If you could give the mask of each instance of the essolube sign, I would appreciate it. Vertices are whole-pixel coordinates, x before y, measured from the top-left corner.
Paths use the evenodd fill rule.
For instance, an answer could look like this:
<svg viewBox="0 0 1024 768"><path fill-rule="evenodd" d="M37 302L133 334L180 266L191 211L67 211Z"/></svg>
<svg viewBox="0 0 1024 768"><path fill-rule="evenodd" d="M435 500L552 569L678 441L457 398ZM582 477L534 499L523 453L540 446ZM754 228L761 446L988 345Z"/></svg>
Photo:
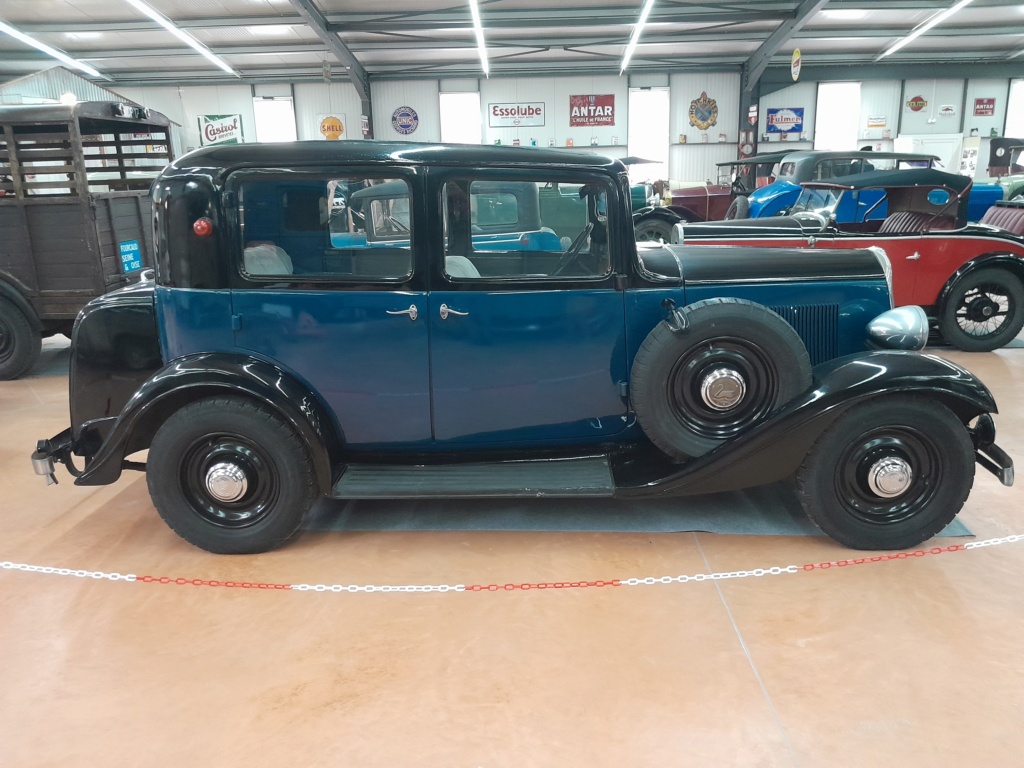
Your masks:
<svg viewBox="0 0 1024 768"><path fill-rule="evenodd" d="M489 127L541 126L545 125L545 104L541 102L528 102L524 103L489 103Z"/></svg>

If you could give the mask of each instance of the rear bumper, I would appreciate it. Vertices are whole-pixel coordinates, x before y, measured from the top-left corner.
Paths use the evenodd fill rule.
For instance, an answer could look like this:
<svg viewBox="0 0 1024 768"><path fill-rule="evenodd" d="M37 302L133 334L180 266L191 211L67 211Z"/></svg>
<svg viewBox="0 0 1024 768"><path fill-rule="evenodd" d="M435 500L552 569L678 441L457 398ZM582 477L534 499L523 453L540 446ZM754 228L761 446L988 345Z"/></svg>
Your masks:
<svg viewBox="0 0 1024 768"><path fill-rule="evenodd" d="M35 473L45 477L47 485L57 484L55 473L55 462L63 464L74 477L80 473L74 465L71 457L72 451L72 435L70 427L54 437L37 441L36 449L30 456Z"/></svg>

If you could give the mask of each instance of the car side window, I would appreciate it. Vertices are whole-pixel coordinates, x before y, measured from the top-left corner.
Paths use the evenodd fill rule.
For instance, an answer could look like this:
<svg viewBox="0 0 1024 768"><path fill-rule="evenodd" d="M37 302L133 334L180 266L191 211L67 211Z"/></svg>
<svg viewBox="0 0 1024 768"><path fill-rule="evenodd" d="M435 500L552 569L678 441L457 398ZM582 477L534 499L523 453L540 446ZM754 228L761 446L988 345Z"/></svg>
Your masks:
<svg viewBox="0 0 1024 768"><path fill-rule="evenodd" d="M454 280L500 280L517 279L538 280L604 278L611 272L608 231L608 210L609 188L605 183L586 180L499 180L466 178L446 181L442 194L445 246L444 274Z"/></svg>
<svg viewBox="0 0 1024 768"><path fill-rule="evenodd" d="M298 276L303 281L321 281L390 282L404 280L412 274L413 260L409 184L400 178L370 178L360 175L344 177L261 177L243 181L239 187L242 252L241 271L250 281L277 280Z"/></svg>

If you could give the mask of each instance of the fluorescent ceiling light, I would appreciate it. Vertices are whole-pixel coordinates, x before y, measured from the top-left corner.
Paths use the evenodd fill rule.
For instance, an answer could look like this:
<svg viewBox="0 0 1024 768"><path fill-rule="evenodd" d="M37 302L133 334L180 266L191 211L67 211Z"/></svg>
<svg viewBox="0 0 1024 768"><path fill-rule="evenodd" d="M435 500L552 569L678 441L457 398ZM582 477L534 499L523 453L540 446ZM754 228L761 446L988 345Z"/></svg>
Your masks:
<svg viewBox="0 0 1024 768"><path fill-rule="evenodd" d="M107 80L111 79L90 66L72 58L65 53L41 42L0 21L0 31L36 49L69 66L79 70L94 77Z"/></svg>
<svg viewBox="0 0 1024 768"><path fill-rule="evenodd" d="M654 0L645 0L638 23L634 27L631 38L624 53L620 68L620 74L626 70L636 48L641 34L646 24L647 19L654 4Z"/></svg>
<svg viewBox="0 0 1024 768"><path fill-rule="evenodd" d="M81 32L71 32L65 33L66 37L77 40L94 39L101 37L103 33L96 31L83 31Z"/></svg>
<svg viewBox="0 0 1024 768"><path fill-rule="evenodd" d="M292 30L292 25L258 25L246 27L247 31L256 36L280 36L289 34Z"/></svg>
<svg viewBox="0 0 1024 768"><path fill-rule="evenodd" d="M974 1L972 0L960 0L952 6L936 14L919 26L906 36L898 41L877 58L881 59L899 50L931 29L944 21L964 7Z"/></svg>
<svg viewBox="0 0 1024 768"><path fill-rule="evenodd" d="M487 52L477 0L469 0L469 3L481 65L485 76L489 77L489 65Z"/></svg>
<svg viewBox="0 0 1024 768"><path fill-rule="evenodd" d="M828 18L839 20L858 20L864 18L867 14L867 10L863 9L833 9L825 8L820 12Z"/></svg>
<svg viewBox="0 0 1024 768"><path fill-rule="evenodd" d="M204 45L191 35L175 26L170 20L141 0L124 0L129 4L150 18L187 45L195 50L221 69L230 74L240 77L240 75L225 62L214 54Z"/></svg>

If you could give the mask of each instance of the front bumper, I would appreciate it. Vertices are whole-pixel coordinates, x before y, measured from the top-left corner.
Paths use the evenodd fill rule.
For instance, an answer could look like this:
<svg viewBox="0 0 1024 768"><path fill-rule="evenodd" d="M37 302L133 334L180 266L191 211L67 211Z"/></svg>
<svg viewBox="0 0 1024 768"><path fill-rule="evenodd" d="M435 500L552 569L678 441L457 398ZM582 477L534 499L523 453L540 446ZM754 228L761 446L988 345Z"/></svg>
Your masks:
<svg viewBox="0 0 1024 768"><path fill-rule="evenodd" d="M55 462L63 464L73 476L78 476L80 473L75 466L71 457L72 451L72 440L71 427L49 439L44 439L37 442L36 450L30 456L35 473L45 477L47 485L57 484L55 473Z"/></svg>

